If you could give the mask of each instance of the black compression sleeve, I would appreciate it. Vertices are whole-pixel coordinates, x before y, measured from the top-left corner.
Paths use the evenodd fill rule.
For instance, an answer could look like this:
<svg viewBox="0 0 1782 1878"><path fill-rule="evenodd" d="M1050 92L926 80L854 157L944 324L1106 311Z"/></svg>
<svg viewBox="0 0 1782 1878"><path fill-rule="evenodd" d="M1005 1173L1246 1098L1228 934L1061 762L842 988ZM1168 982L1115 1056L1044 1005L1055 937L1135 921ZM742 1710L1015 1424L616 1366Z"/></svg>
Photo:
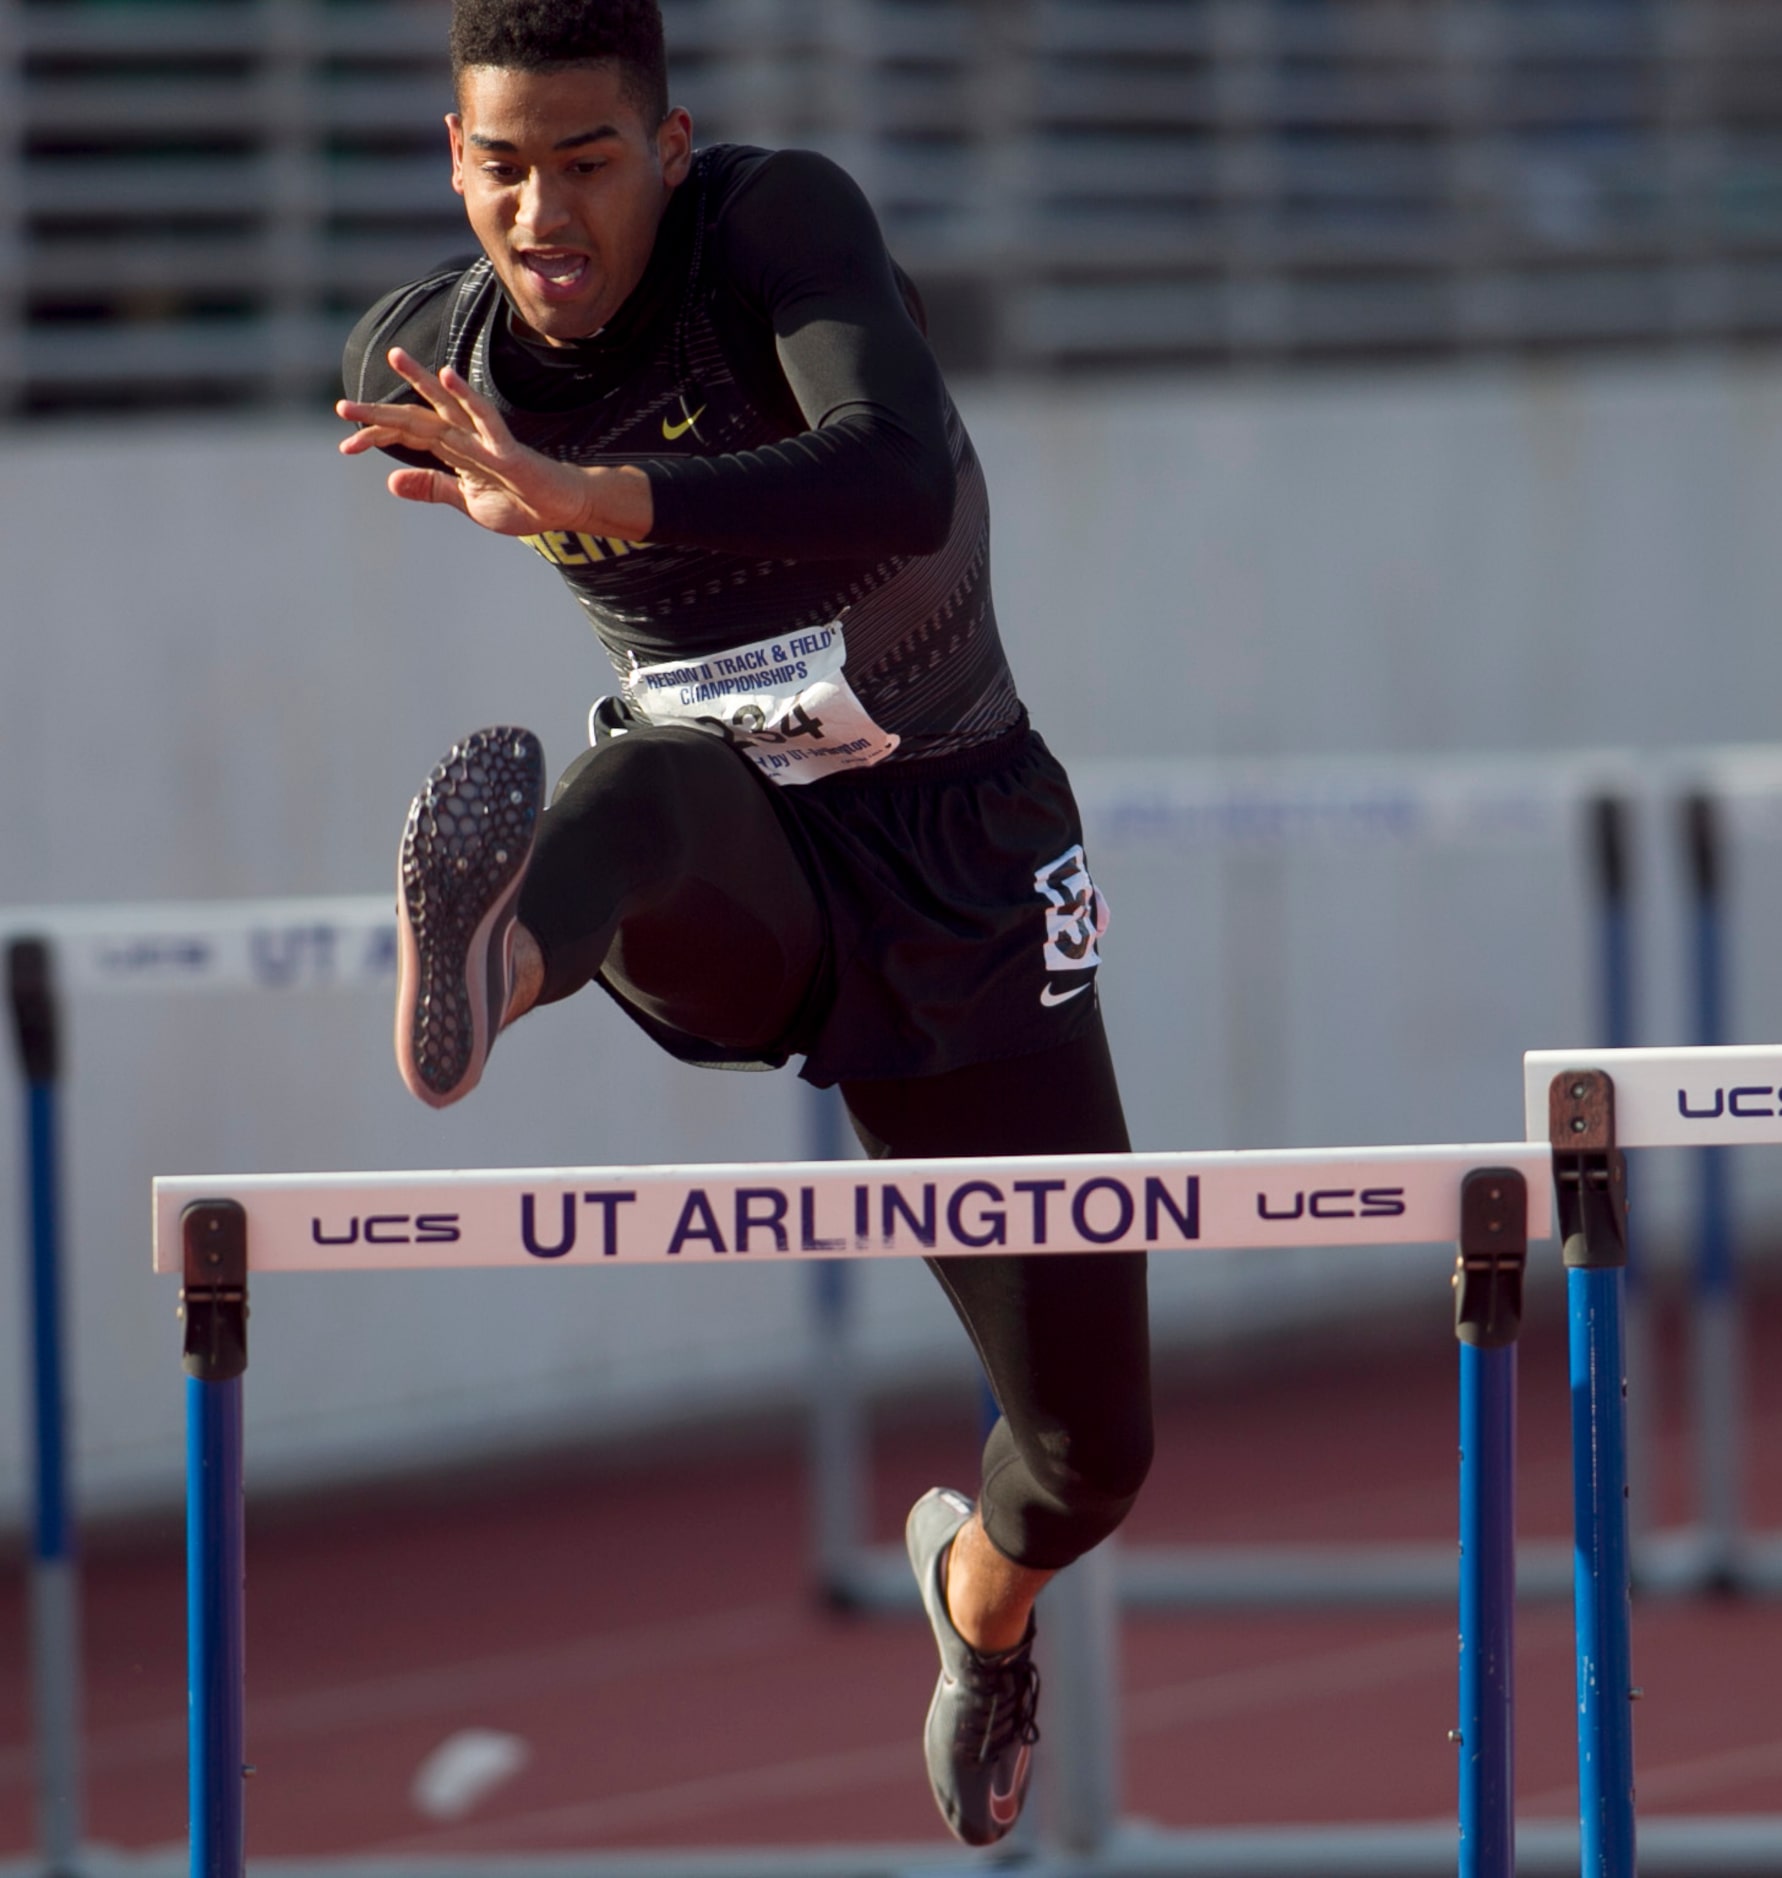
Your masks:
<svg viewBox="0 0 1782 1878"><path fill-rule="evenodd" d="M909 313L871 208L851 178L825 158L796 150L768 157L726 206L714 234L718 275L770 328L781 371L811 429L777 444L716 458L647 459L655 510L651 539L784 559L856 558L933 552L944 542L953 515L954 475L946 431L944 387L932 355Z"/></svg>
<svg viewBox="0 0 1782 1878"><path fill-rule="evenodd" d="M429 365L437 364L440 338L450 306L452 288L469 262L468 258L450 262L424 279L385 295L358 322L343 347L342 380L345 397L356 402L414 403L420 398L388 363L387 352L397 344ZM383 446L384 453L414 467L445 468L433 455L401 446Z"/></svg>

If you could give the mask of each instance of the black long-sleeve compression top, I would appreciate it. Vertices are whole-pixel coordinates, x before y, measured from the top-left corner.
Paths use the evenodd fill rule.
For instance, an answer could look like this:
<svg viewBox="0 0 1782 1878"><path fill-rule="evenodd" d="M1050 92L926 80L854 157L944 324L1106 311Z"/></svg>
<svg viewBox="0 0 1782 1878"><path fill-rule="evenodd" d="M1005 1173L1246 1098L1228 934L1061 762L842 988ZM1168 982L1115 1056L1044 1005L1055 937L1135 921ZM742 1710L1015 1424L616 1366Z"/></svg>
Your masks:
<svg viewBox="0 0 1782 1878"><path fill-rule="evenodd" d="M640 463L650 478L656 519L642 544L545 535L531 540L575 590L621 673L843 620L848 680L903 759L963 747L1003 731L1020 713L989 605L987 506L976 458L921 331L919 299L888 255L869 206L847 175L821 156L723 146L702 152L671 202L641 284L599 335L554 347L519 333L487 261L456 262L380 301L355 328L344 359L348 395L365 401L414 397L386 362L395 343L434 366L452 363L500 408L518 439L564 461Z"/></svg>

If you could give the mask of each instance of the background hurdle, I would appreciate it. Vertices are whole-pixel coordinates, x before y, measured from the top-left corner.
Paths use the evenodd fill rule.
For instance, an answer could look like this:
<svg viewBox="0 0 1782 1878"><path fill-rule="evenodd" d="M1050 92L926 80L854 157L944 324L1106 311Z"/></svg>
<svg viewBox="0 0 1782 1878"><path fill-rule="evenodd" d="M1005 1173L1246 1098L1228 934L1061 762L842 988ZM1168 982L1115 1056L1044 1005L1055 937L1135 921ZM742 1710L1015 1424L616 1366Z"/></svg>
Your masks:
<svg viewBox="0 0 1782 1878"><path fill-rule="evenodd" d="M1738 1302L1736 1170L1726 1142L1706 1141L1699 1133L1666 1145L1693 1145L1686 1161L1691 1213L1684 1299L1694 1518L1678 1528L1655 1529L1645 1465L1650 1450L1639 1424L1649 1392L1638 1385L1652 1364L1645 1294L1637 1262L1629 1269L1628 1322L1633 1428L1630 1445L1635 1585L1653 1593L1734 1592L1765 1597L1782 1593L1782 1533L1751 1533L1745 1527L1740 1480L1743 1439L1743 1339ZM1743 885L1744 925L1761 932L1769 919L1764 870L1739 871L1738 860L1782 836L1782 789L1773 750L1733 748L1679 755L1672 766L1673 787L1652 806L1667 811L1661 833L1673 856L1670 873L1677 903L1680 1005L1666 1029L1691 1039L1690 1049L1713 1049L1737 1032L1775 1035L1782 1024L1764 979L1737 980L1735 883ZM1739 1014L1740 990L1758 1007L1755 1016Z"/></svg>
<svg viewBox="0 0 1782 1878"><path fill-rule="evenodd" d="M291 1176L156 1181L156 1269L183 1271L191 1441L193 1878L236 1878L241 1871L245 1750L239 1694L242 1617L240 1430L248 1271L534 1264L576 1256L576 1264L760 1255L752 1236L766 1233L768 1259L790 1251L794 1217L801 1251L860 1256L991 1252L1007 1242L1001 1207L1032 1198L1022 1242L1057 1252L1130 1249L1175 1237L1198 1247L1431 1242L1445 1231L1460 1242L1457 1329L1462 1345L1462 1645L1458 1730L1462 1878L1509 1878L1515 1869L1512 1765L1514 1360L1531 1196L1537 1221L1550 1206L1551 1169L1545 1149L1491 1147L1009 1160L654 1169L523 1170L503 1175ZM1062 1869L1087 1873L1194 1868L1195 1835L1164 1835L1131 1852L1093 1842L1066 1845ZM1381 1829L1356 1836L1372 1871L1417 1870L1430 1835ZM373 1221L423 1216L443 1222L425 1252L372 1235ZM1291 1184L1355 1206L1267 1208L1268 1190ZM1294 1871L1344 1871L1325 1838ZM1218 1856L1231 1859L1242 1836L1224 1833ZM1066 1820L1075 1829L1093 1824L1093 1806ZM921 1192L918 1228L905 1188Z"/></svg>
<svg viewBox="0 0 1782 1878"><path fill-rule="evenodd" d="M1692 1152L1695 1221L1688 1293L1688 1346L1695 1517L1691 1523L1666 1531L1637 1530L1636 1581L1644 1588L1662 1591L1718 1590L1754 1595L1782 1594L1782 1533L1751 1533L1745 1528L1740 1480L1743 1445L1743 1343L1739 1319L1732 1144L1697 1134ZM1766 762L1730 754L1678 802L1675 828L1687 883L1688 1033L1697 1049L1714 1050L1734 1028L1731 946L1731 833L1774 834L1777 814Z"/></svg>
<svg viewBox="0 0 1782 1878"><path fill-rule="evenodd" d="M58 1089L61 1067L59 1025L49 949L39 941L20 940L7 946L8 998L27 1104L25 1204L28 1219L30 1344L25 1356L32 1410L32 1541L30 1575L30 1644L37 1751L39 1839L47 1878L65 1878L77 1868L82 1838L79 1599L67 1452L64 1319L61 1277L62 1226Z"/></svg>

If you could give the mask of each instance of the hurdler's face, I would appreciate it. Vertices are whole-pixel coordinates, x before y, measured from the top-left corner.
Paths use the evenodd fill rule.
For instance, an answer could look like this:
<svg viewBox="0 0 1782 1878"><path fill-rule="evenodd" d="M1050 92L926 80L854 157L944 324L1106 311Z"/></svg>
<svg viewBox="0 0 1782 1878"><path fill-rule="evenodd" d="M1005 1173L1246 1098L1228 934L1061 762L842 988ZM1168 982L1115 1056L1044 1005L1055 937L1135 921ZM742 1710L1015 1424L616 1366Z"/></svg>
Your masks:
<svg viewBox="0 0 1782 1878"><path fill-rule="evenodd" d="M686 112L672 109L660 125L651 125L622 86L620 67L608 61L539 73L492 67L472 67L459 74L458 111L448 116L455 189L464 197L469 222L521 319L540 338L555 344L591 335L605 325L642 278L670 195L690 168L692 127Z"/></svg>

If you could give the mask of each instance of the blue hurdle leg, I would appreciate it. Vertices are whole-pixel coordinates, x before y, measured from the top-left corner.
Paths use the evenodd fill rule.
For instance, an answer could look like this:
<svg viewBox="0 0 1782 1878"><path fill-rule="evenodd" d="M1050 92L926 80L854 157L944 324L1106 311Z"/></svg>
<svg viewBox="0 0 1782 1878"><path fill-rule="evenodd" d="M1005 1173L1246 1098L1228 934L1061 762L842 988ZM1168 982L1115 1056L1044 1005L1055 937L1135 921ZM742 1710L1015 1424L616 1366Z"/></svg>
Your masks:
<svg viewBox="0 0 1782 1878"><path fill-rule="evenodd" d="M1456 1279L1456 1332L1460 1345L1460 1448L1459 1719L1454 1735L1459 1753L1459 1878L1515 1878L1514 1700L1516 1344L1520 1326L1527 1245L1527 1185L1514 1170L1486 1169L1469 1173L1462 1184L1460 1245Z"/></svg>
<svg viewBox="0 0 1782 1878"><path fill-rule="evenodd" d="M1581 1856L1582 1878L1634 1878L1635 1842L1631 1701L1632 1693L1624 1373L1624 1273L1619 1267L1572 1268L1567 1272L1573 1471Z"/></svg>
<svg viewBox="0 0 1782 1878"><path fill-rule="evenodd" d="M1461 1344L1459 1775L1460 1878L1511 1878L1515 1868L1514 1771L1514 1555L1517 1347L1482 1348Z"/></svg>
<svg viewBox="0 0 1782 1878"><path fill-rule="evenodd" d="M1703 1569L1708 1584L1724 1589L1736 1586L1742 1519L1740 1505L1740 1354L1732 1225L1730 1150L1715 1145L1697 1150L1697 1217L1692 1322L1694 1429L1699 1518L1705 1543ZM1692 965L1695 1042L1711 1046L1725 1042L1727 978L1723 840L1715 802L1703 792L1688 797L1683 806L1693 888Z"/></svg>
<svg viewBox="0 0 1782 1878"><path fill-rule="evenodd" d="M221 1381L187 1380L187 1495L190 1833L192 1878L238 1878L244 1869L244 1767L245 1579L242 1446L242 1379Z"/></svg>
<svg viewBox="0 0 1782 1878"><path fill-rule="evenodd" d="M1600 1069L1563 1070L1549 1084L1549 1136L1554 1152L1555 1191L1567 1278L1572 1447L1581 1855L1582 1878L1633 1878L1635 1847L1631 1709L1631 1624L1627 1455L1625 1295L1627 1256L1625 1161L1616 1143L1614 1084Z"/></svg>
<svg viewBox="0 0 1782 1878"><path fill-rule="evenodd" d="M191 1878L242 1878L245 1865L244 1820L245 1579L243 1441L243 1378L247 1360L247 1231L245 1210L233 1200L199 1200L182 1211L187 1429L188 1671Z"/></svg>

